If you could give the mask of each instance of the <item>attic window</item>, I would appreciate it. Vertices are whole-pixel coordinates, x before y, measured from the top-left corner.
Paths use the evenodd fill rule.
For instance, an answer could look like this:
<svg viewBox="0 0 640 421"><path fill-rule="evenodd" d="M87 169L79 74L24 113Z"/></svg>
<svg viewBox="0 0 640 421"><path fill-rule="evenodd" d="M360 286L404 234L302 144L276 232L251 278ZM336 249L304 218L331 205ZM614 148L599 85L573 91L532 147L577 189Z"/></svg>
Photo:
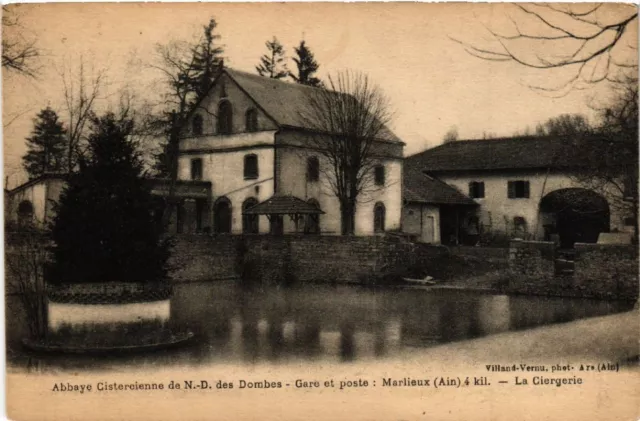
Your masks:
<svg viewBox="0 0 640 421"><path fill-rule="evenodd" d="M254 109L250 109L246 112L245 117L245 121L246 131L249 132L255 132L258 130L258 126L257 111Z"/></svg>
<svg viewBox="0 0 640 421"><path fill-rule="evenodd" d="M219 135L231 134L232 130L232 107L229 101L224 101L219 104L218 110L217 129Z"/></svg>
<svg viewBox="0 0 640 421"><path fill-rule="evenodd" d="M202 116L196 114L193 119L192 122L192 131L194 136L199 136L203 134L203 120Z"/></svg>

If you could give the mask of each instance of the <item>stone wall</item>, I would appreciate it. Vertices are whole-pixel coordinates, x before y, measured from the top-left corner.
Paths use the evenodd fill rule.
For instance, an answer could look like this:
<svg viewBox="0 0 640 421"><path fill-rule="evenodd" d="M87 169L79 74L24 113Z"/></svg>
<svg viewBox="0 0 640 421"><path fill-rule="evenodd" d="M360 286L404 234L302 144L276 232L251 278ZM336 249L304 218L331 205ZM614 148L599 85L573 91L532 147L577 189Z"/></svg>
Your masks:
<svg viewBox="0 0 640 421"><path fill-rule="evenodd" d="M636 246L630 245L610 245L577 243L575 247L576 251L575 270L573 284L575 290L588 292L588 294L597 297L623 299L629 298L633 299L638 297L638 250Z"/></svg>
<svg viewBox="0 0 640 421"><path fill-rule="evenodd" d="M530 278L540 280L553 278L555 270L554 259L555 244L553 242L513 240L510 242L509 255L509 273L516 279L526 279Z"/></svg>
<svg viewBox="0 0 640 421"><path fill-rule="evenodd" d="M574 274L556 275L555 266L557 257L554 243L548 242L514 240L510 243L509 256L509 269L504 287L506 293L593 298L635 300L638 296L638 251L635 246L625 245L575 244Z"/></svg>
<svg viewBox="0 0 640 421"><path fill-rule="evenodd" d="M179 281L190 280L194 281L237 278L245 271L255 270L268 280L276 280L289 275L300 281L339 282L366 282L382 272L391 272L423 263L428 260L449 253L445 247L410 243L399 238L383 236L273 236L267 235L227 236L183 235L177 238L171 262L174 267L172 274L173 278Z"/></svg>

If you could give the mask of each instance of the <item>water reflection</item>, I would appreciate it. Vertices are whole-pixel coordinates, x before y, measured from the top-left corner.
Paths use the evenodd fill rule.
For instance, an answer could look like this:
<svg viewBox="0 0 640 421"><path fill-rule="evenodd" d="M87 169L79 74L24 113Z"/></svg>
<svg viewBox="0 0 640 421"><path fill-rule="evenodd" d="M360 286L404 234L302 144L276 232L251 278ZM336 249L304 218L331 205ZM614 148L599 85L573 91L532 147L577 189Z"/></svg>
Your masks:
<svg viewBox="0 0 640 421"><path fill-rule="evenodd" d="M196 341L182 348L146 354L95 358L78 356L43 356L26 353L20 346L20 339L27 333L24 318L15 299L7 296L7 353L10 366L34 371L82 369L110 369L134 366L140 368L184 364L199 365L230 361L243 361L251 365L263 361L286 363L294 361L327 359L347 362L361 359L389 357L406 347L418 348L513 330L630 310L634 303L600 301L579 299L493 295L481 295L457 291L377 290L343 286L337 287L310 285L289 289L271 289L264 291L248 291L237 288L231 283L187 283L176 286L172 300L171 323L177 328L188 328L196 334Z"/></svg>

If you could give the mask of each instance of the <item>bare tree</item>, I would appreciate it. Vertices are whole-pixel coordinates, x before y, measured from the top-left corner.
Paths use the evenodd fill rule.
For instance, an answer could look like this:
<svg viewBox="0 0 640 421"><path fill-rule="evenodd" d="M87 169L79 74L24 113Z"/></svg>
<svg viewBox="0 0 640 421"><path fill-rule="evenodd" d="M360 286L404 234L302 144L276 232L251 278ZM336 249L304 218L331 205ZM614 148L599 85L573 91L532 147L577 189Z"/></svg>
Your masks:
<svg viewBox="0 0 640 421"><path fill-rule="evenodd" d="M638 85L637 78L631 77L613 86L614 92L612 100L598 110L599 116L599 121L585 147L580 147L579 143L567 152L572 160L581 160L585 164L575 176L576 180L586 187L599 193L608 198L611 204L633 219L636 241L638 237L638 171L638 134Z"/></svg>
<svg viewBox="0 0 640 421"><path fill-rule="evenodd" d="M498 61L512 61L527 67L539 69L569 68L574 69L572 76L558 86L547 87L533 86L538 89L559 91L568 88L580 88L588 84L614 79L627 70L637 71L637 32L632 31L633 25L637 25L637 9L636 5L608 4L565 4L535 3L533 4L513 4L508 6L507 16L512 24L510 30L503 27L498 31L486 26L495 41L494 45L482 45L467 42L451 37L455 41L463 45L468 53L485 60Z"/></svg>
<svg viewBox="0 0 640 421"><path fill-rule="evenodd" d="M459 135L458 131L457 126L452 126L443 137L443 143L447 143L459 140Z"/></svg>
<svg viewBox="0 0 640 421"><path fill-rule="evenodd" d="M558 116L550 118L545 123L539 123L536 127L536 135L543 136L577 136L585 134L591 131L592 128L587 118L581 114L562 114Z"/></svg>
<svg viewBox="0 0 640 421"><path fill-rule="evenodd" d="M46 335L47 325L45 283L45 267L50 257L47 248L49 244L48 236L44 232L37 230L34 226L21 227L21 231L12 233L8 241L6 254L7 282L8 294L17 294L26 313L30 334L33 339L40 338Z"/></svg>
<svg viewBox="0 0 640 421"><path fill-rule="evenodd" d="M388 100L377 86L373 84L365 74L345 71L328 78L327 89L315 88L308 88L308 105L301 113L302 118L314 133L310 138L312 145L325 160L327 180L333 194L337 197L340 204L341 220L341 231L343 235L353 234L355 226L355 215L357 204L363 193L372 188L374 168L381 163L376 156L376 150L380 141L390 140L392 135L386 128L391 119Z"/></svg>
<svg viewBox="0 0 640 421"><path fill-rule="evenodd" d="M60 72L63 87L64 107L66 113L67 143L67 171L70 173L74 171L78 158L82 153L82 140L85 132L85 128L92 115L96 101L100 99L106 84L106 76L107 70L103 68L96 71L87 71L84 60L81 56L77 69L65 64Z"/></svg>
<svg viewBox="0 0 640 421"><path fill-rule="evenodd" d="M35 38L29 39L25 33L25 28L21 25L19 16L16 12L16 8L20 5L3 5L2 10L2 67L7 70L31 77L35 77L38 71L36 64L36 60L40 55L40 51L37 47Z"/></svg>

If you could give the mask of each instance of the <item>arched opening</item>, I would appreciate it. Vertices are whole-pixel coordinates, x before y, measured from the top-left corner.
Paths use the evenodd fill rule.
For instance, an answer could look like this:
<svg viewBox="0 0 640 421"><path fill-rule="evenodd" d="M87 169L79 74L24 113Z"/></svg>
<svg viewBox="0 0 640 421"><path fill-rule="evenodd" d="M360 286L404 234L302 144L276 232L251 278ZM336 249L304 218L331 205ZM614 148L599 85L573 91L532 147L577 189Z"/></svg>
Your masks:
<svg viewBox="0 0 640 421"><path fill-rule="evenodd" d="M203 134L203 117L197 114L193 117L192 124L192 132L194 136L198 136Z"/></svg>
<svg viewBox="0 0 640 421"><path fill-rule="evenodd" d="M374 232L379 233L385 231L385 222L386 210L384 204L379 202L374 205Z"/></svg>
<svg viewBox="0 0 640 421"><path fill-rule="evenodd" d="M540 202L540 212L545 238L549 240L554 235L558 236L561 248L571 248L577 242L596 243L601 232L608 232L610 223L610 213L608 201L599 194L590 190L579 188L568 188L554 191L544 196Z"/></svg>
<svg viewBox="0 0 640 421"><path fill-rule="evenodd" d="M227 233L231 233L232 222L231 203L229 199L225 197L221 197L217 199L214 205L214 231L220 234Z"/></svg>
<svg viewBox="0 0 640 421"><path fill-rule="evenodd" d="M244 234L259 234L259 215L250 215L244 214L244 210L245 211L258 204L258 201L254 198L249 198L244 201L242 205L243 215L242 221L243 221L242 229Z"/></svg>
<svg viewBox="0 0 640 421"><path fill-rule="evenodd" d="M34 208L32 203L28 200L24 200L19 204L17 212L18 220L18 224L21 226L27 226L33 224L34 214Z"/></svg>
<svg viewBox="0 0 640 421"><path fill-rule="evenodd" d="M308 214L305 219L305 223L304 230L305 234L320 234L320 226L319 222L320 214ZM312 198L306 202L320 210L320 206L318 201Z"/></svg>
<svg viewBox="0 0 640 421"><path fill-rule="evenodd" d="M258 117L256 109L248 109L245 115L245 127L247 132L254 132L258 130Z"/></svg>
<svg viewBox="0 0 640 421"><path fill-rule="evenodd" d="M218 134L224 135L232 133L232 109L230 101L222 101L218 107L218 111L217 128Z"/></svg>

